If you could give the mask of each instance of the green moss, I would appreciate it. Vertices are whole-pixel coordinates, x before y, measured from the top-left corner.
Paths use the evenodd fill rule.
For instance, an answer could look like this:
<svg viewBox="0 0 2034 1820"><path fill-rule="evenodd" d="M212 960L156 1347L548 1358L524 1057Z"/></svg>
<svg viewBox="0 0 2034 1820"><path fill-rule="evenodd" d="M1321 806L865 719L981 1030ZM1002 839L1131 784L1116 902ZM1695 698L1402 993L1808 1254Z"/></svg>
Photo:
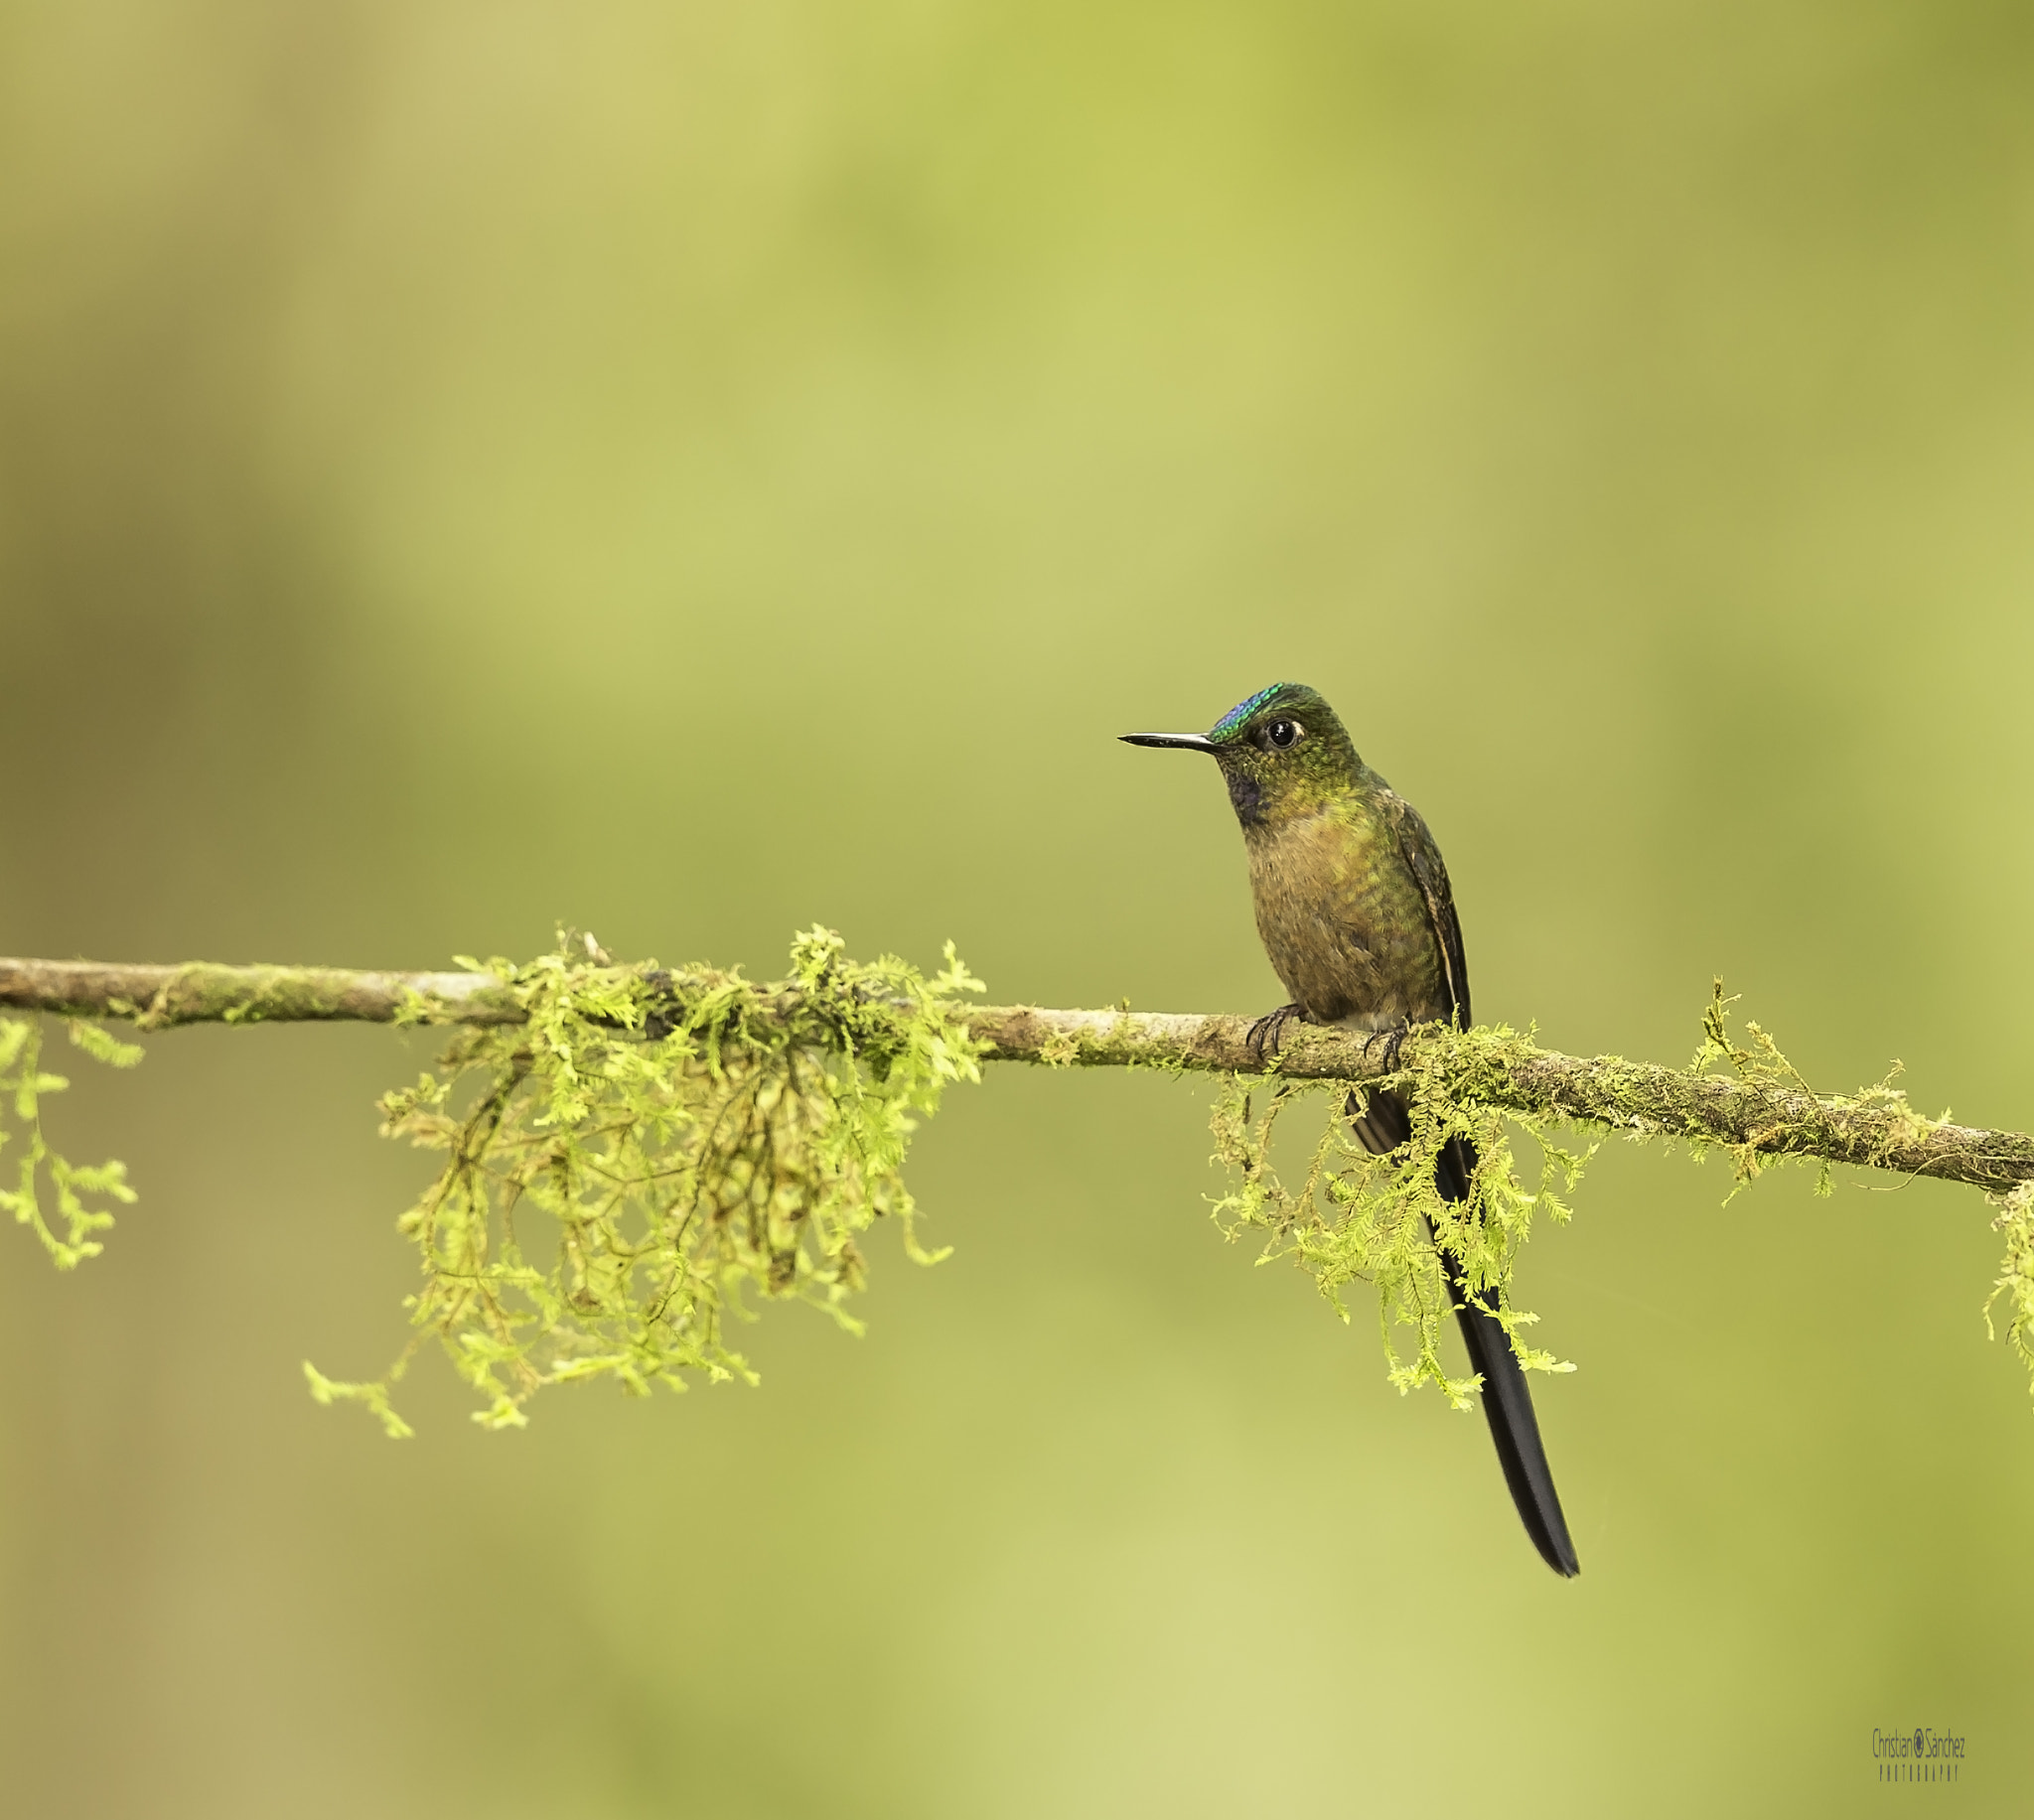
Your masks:
<svg viewBox="0 0 2034 1820"><path fill-rule="evenodd" d="M1217 1160L1232 1169L1235 1184L1214 1210L1232 1238L1262 1234L1261 1261L1289 1256L1306 1269L1345 1320L1347 1286L1360 1281L1376 1295L1390 1380L1402 1390L1431 1382L1462 1408L1472 1385L1445 1375L1437 1342L1453 1304L1440 1250L1453 1254L1469 1296L1503 1322L1522 1362L1533 1369L1570 1370L1521 1337L1536 1317L1510 1304L1512 1269L1537 1212L1565 1222L1568 1196L1594 1148L1578 1153L1555 1140L1573 1117L1641 1141L1678 1137L1697 1161L1717 1147L1732 1160L1731 1198L1777 1162L1815 1161L1818 1194L1831 1191L1833 1157L1869 1168L1898 1168L1938 1138L1978 1137L1916 1113L1890 1075L1850 1096L1818 1096L1766 1031L1752 1021L1741 1044L1728 1031L1729 998L1718 979L1702 1018L1702 1043L1685 1071L1630 1063L1612 1055L1581 1061L1538 1050L1530 1038L1500 1026L1456 1034L1434 1026L1411 1035L1400 1071L1370 1082L1227 1077L1212 1114ZM2008 1340L2034 1376L2034 1182L1991 1192L2007 1253L1984 1312L2005 1301ZM1372 1157L1353 1140L1347 1117L1380 1084L1400 1089L1412 1108L1412 1138L1388 1158ZM1295 1184L1282 1180L1271 1160L1277 1127L1296 1102L1325 1099L1325 1115ZM1466 1202L1444 1203L1434 1187L1434 1161L1445 1144L1458 1135L1476 1146L1480 1159ZM1534 1187L1524 1186L1512 1140L1523 1133L1539 1153ZM1548 1069L1558 1069L1569 1119L1543 1109Z"/></svg>
<svg viewBox="0 0 2034 1820"><path fill-rule="evenodd" d="M1361 1282L1374 1292L1389 1379L1402 1392L1431 1382L1458 1408L1469 1408L1475 1380L1449 1378L1439 1359L1440 1337L1455 1306L1455 1290L1439 1251L1450 1252L1467 1293L1502 1322L1522 1362L1533 1370L1566 1371L1574 1367L1524 1341L1524 1330L1538 1319L1510 1303L1512 1267L1537 1213L1565 1222L1570 1193L1588 1157L1551 1142L1551 1120L1502 1112L1476 1097L1476 1074L1494 1058L1453 1046L1389 1078L1409 1099L1412 1127L1408 1142L1386 1157L1372 1156L1353 1138L1348 1117L1362 1108L1365 1086L1352 1082L1259 1080L1228 1075L1212 1114L1217 1159L1233 1171L1235 1186L1216 1203L1215 1216L1231 1239L1262 1235L1261 1262L1288 1256L1313 1276L1321 1292L1346 1322L1348 1286ZM1271 1159L1278 1127L1292 1110L1310 1101L1322 1121L1296 1185L1281 1178ZM1435 1188L1435 1159L1456 1136L1474 1144L1479 1158L1465 1202L1445 1202ZM1534 1138L1541 1158L1535 1188L1526 1189L1515 1165L1512 1137L1521 1130ZM1501 1030L1487 1033L1493 1051L1514 1037Z"/></svg>
<svg viewBox="0 0 2034 1820"><path fill-rule="evenodd" d="M1998 1210L1992 1226L2004 1234L2006 1248L2000 1274L1984 1310L1987 1332L1996 1337L1990 1312L2001 1297L2005 1298L2009 1317L2007 1330L2008 1342L2034 1375L2034 1183L2024 1183L2004 1193L1988 1196Z"/></svg>
<svg viewBox="0 0 2034 1820"><path fill-rule="evenodd" d="M1887 1078L1850 1096L1818 1096L1757 1023L1734 1040L1720 981L1702 1018L1702 1045L1687 1069L1558 1054L1507 1028L1413 1030L1390 1061L1347 1034L1297 1028L1269 1076L1220 1072L1251 1058L1245 1019L992 1008L969 1020L958 996L981 989L954 957L932 979L893 957L857 965L827 929L798 935L787 980L761 985L732 972L617 966L586 936L526 966L459 958L468 973L397 976L303 968L104 968L85 963L23 963L77 1048L115 1067L142 1056L78 1015L94 1009L156 1025L337 1017L459 1026L438 1067L382 1101L386 1132L445 1154L435 1182L400 1221L422 1264L411 1345L379 1379L345 1383L304 1367L318 1400L360 1402L395 1437L410 1433L389 1397L418 1345L434 1336L484 1401L478 1421L516 1427L536 1389L607 1378L631 1392L755 1375L728 1336L750 1300L803 1300L858 1332L849 1305L866 1272L859 1241L878 1218L897 1219L907 1254L925 1262L902 1170L911 1133L951 1081L978 1079L981 1057L1219 1072L1214 1140L1235 1183L1215 1208L1225 1229L1304 1266L1344 1319L1352 1283L1375 1295L1391 1380L1404 1390L1430 1382L1463 1405L1474 1385L1447 1377L1438 1350L1458 1288L1500 1319L1528 1367L1569 1369L1523 1338L1535 1318L1511 1304L1513 1268L1538 1214L1561 1220L1586 1156L1556 1140L1572 1124L1729 1154L1735 1194L1776 1161L1812 1156L1826 1193L1833 1162L1963 1181L1988 1192L2007 1249L1985 1316L2004 1303L2008 1343L2034 1373L2034 1139L1923 1118ZM111 1202L134 1200L120 1163L75 1167L46 1142L40 1108L68 1080L42 1068L42 1024L0 1017L0 1144L18 1143L18 1169L0 1200L66 1270L98 1253ZM1362 1094L1389 1085L1412 1107L1410 1140L1386 1159L1362 1151L1347 1123ZM1444 1203L1433 1188L1434 1158L1457 1137L1479 1154L1467 1200ZM1302 1100L1320 1120L1288 1182L1273 1164L1274 1139ZM1529 1188L1515 1158L1522 1136L1537 1154Z"/></svg>
<svg viewBox="0 0 2034 1820"><path fill-rule="evenodd" d="M935 1263L914 1237L915 1205L901 1176L911 1133L950 1082L980 1077L955 995L981 989L947 948L947 968L931 980L897 958L854 964L833 932L815 927L795 938L790 979L766 986L732 973L613 966L588 937L526 966L487 963L527 1014L523 1025L461 1031L434 1071L382 1099L385 1133L446 1153L439 1177L398 1224L418 1247L424 1282L410 1304L416 1338L381 1380L339 1383L306 1366L315 1396L364 1402L393 1436L409 1432L387 1402L417 1343L434 1336L484 1402L475 1419L492 1428L522 1425L528 1400L545 1385L608 1379L633 1393L756 1375L729 1341L728 1320L749 1318L744 1299L804 1301L858 1332L847 1305L866 1277L859 1237L879 1218L895 1219L910 1257Z"/></svg>
<svg viewBox="0 0 2034 1820"><path fill-rule="evenodd" d="M12 1212L17 1222L32 1227L59 1270L68 1270L102 1251L103 1245L90 1235L114 1225L114 1215L104 1208L87 1206L84 1196L130 1204L138 1197L126 1182L125 1164L115 1161L89 1166L73 1165L47 1143L42 1122L42 1099L68 1089L69 1078L41 1069L43 1028L34 1020L0 1018L0 1094L16 1128L12 1133L0 1123L0 1147L14 1140L21 1146L13 1190L0 1190L0 1207ZM94 1059L119 1069L137 1065L145 1053L140 1047L119 1042L94 1024L74 1019L65 1021L72 1043ZM43 1204L45 1181L65 1232L61 1237L50 1223Z"/></svg>

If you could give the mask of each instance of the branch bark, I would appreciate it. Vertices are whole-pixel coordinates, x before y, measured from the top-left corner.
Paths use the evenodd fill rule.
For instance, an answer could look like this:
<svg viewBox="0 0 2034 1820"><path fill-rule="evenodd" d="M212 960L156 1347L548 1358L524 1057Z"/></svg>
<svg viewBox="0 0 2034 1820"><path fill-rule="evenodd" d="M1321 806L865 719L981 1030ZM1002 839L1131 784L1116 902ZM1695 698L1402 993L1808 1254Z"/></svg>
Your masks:
<svg viewBox="0 0 2034 1820"><path fill-rule="evenodd" d="M1619 1131L1749 1149L1761 1155L1795 1155L1964 1184L1999 1194L2034 1179L2034 1136L1924 1119L1895 1096L1821 1097L1757 1078L1739 1079L1606 1056L1574 1057L1490 1030L1455 1033L1429 1027L1408 1034L1396 1066L1437 1063L1468 1097L1507 1109ZM77 1017L127 1019L148 1030L202 1022L359 1021L392 1023L406 1010L428 1024L514 1024L523 1019L512 993L490 973L362 971L291 966L142 965L0 959L0 1007ZM986 1058L1068 1066L1121 1066L1256 1074L1267 1071L1247 1044L1253 1021L1247 1017L1005 1007L955 1007ZM1395 1072L1383 1044L1355 1033L1294 1024L1284 1031L1274 1071L1284 1079L1364 1082ZM682 992L685 975L666 976Z"/></svg>
<svg viewBox="0 0 2034 1820"><path fill-rule="evenodd" d="M314 1021L395 1022L403 1007L420 994L431 1008L432 1023L513 1024L522 1021L522 1011L493 974L456 972L390 972L280 965L137 964L0 958L0 1006L76 1017L128 1019L149 1030L204 1022L246 1023Z"/></svg>

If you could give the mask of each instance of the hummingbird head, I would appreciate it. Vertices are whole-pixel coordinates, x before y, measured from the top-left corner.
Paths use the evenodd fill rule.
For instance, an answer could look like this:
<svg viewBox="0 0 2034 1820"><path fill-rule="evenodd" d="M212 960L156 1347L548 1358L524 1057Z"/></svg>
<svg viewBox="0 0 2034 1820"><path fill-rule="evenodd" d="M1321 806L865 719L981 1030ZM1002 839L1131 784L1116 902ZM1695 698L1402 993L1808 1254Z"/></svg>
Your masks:
<svg viewBox="0 0 2034 1820"><path fill-rule="evenodd" d="M1129 734L1120 738L1134 745L1204 752L1218 761L1238 818L1245 828L1290 820L1315 812L1328 800L1358 785L1363 767L1344 728L1325 700L1305 684L1277 683L1255 693L1224 715L1207 734Z"/></svg>

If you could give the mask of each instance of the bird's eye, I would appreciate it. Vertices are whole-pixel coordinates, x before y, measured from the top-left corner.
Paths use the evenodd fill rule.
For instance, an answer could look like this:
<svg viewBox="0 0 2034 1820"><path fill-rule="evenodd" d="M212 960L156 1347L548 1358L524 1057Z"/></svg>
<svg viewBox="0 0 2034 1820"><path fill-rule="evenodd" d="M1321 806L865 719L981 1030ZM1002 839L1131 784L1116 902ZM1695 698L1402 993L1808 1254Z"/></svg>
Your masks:
<svg viewBox="0 0 2034 1820"><path fill-rule="evenodd" d="M1266 739L1273 748L1282 751L1293 747L1302 737L1303 729L1298 722L1287 719L1279 719L1272 722L1266 730Z"/></svg>

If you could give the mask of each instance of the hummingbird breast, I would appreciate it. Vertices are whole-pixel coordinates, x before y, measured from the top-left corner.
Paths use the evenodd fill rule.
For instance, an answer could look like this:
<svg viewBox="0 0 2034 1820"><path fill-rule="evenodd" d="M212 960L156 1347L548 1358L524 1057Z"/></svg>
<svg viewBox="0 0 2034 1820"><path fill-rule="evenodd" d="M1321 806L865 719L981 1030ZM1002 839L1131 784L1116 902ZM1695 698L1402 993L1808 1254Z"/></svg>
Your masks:
<svg viewBox="0 0 2034 1820"><path fill-rule="evenodd" d="M1329 803L1315 813L1269 825L1244 823L1256 923L1270 962L1293 1001L1315 1022L1375 1031L1448 1016L1449 1009L1440 949L1426 899L1400 847L1394 828L1360 798Z"/></svg>

